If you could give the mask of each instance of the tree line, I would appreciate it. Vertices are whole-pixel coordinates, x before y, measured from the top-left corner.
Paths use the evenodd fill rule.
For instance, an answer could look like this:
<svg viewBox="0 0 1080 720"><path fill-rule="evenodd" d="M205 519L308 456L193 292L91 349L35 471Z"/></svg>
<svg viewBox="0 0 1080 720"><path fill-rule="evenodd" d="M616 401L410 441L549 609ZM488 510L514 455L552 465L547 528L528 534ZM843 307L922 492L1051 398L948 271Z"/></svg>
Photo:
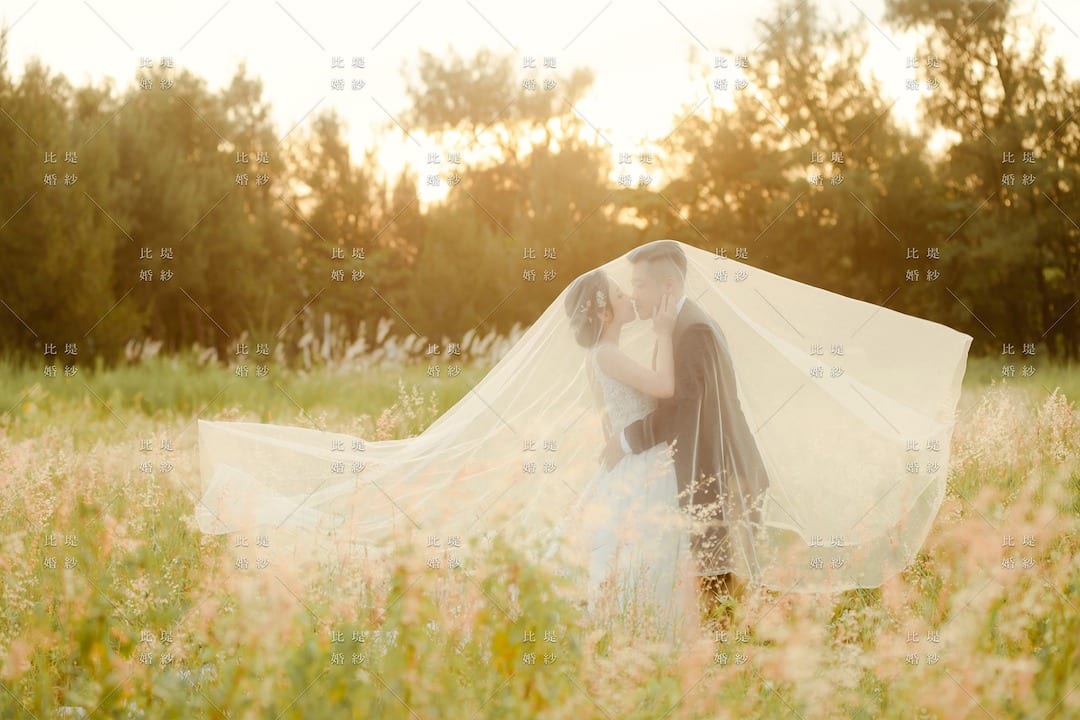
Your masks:
<svg viewBox="0 0 1080 720"><path fill-rule="evenodd" d="M129 88L72 84L34 58L16 83L9 72L5 30L0 41L0 348L11 359L64 358L66 349L113 364L130 338L154 337L174 352L198 343L232 356L241 337L252 351L294 341L329 314L352 335L376 332L376 318L390 317L397 331L454 341L475 328L504 330L535 319L574 276L652 238L673 237L800 281L951 325L976 337L976 352L999 355L1006 344L1054 357L1080 358L1080 203L1075 192L1080 162L1077 80L1045 52L1051 28L1012 2L888 0L883 27L827 25L813 4L784 0L760 23L760 45L742 55L703 59L701 83L713 101L678 109L669 135L615 159L607 139L574 109L596 80L589 68L560 74L556 88L523 85L519 58L482 49L470 58L421 53L405 81L409 107L383 132L424 134L440 152L437 164L386 178L374 147L350 148L344 117L324 110L284 135L272 124L260 81L241 64L228 86L214 93L188 70L153 69ZM922 41L917 55L896 51L910 76L905 89L887 88L866 68L867 32L917 30ZM912 129L892 109L900 92L919 93L919 121ZM446 198L421 209L418 186L444 186ZM930 149L934 137L946 138L940 152Z"/></svg>

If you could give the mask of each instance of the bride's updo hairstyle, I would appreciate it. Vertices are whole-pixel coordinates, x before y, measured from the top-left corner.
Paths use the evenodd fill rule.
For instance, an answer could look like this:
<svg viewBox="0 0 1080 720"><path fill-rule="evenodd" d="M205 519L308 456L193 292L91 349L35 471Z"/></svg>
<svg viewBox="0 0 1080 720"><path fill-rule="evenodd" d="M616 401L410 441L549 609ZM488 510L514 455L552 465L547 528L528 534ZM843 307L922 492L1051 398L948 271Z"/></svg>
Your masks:
<svg viewBox="0 0 1080 720"><path fill-rule="evenodd" d="M602 317L608 304L609 292L609 284L607 276L600 270L595 270L577 278L572 284L565 299L565 309L577 342L584 347L592 347L598 342L602 326Z"/></svg>

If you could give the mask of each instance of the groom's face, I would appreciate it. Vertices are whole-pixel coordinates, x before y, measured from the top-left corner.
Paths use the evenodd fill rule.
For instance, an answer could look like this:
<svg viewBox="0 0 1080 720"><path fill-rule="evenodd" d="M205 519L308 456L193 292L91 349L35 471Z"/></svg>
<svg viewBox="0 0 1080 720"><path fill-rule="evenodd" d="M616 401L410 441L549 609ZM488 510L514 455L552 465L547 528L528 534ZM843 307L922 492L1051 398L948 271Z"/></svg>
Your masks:
<svg viewBox="0 0 1080 720"><path fill-rule="evenodd" d="M662 290L655 273L646 261L635 263L632 268L631 282L632 286L632 297L639 319L648 319L652 317L660 298Z"/></svg>

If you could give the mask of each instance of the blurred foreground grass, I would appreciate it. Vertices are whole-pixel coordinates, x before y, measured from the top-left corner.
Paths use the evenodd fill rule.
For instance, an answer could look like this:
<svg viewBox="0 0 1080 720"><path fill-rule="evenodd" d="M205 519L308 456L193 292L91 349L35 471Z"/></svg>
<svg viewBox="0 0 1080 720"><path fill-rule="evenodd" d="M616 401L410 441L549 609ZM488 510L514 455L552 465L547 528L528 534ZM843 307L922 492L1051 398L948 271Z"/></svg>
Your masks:
<svg viewBox="0 0 1080 720"><path fill-rule="evenodd" d="M458 378L428 378L424 367L246 378L179 357L100 374L56 379L0 367L0 717L269 717L836 718L1066 718L1080 716L1080 559L1076 529L1080 509L1080 415L1070 401L1080 393L1080 371L1039 363L1035 376L1001 382L1001 362L971 361L954 441L948 496L925 546L909 569L880 588L823 597L751 590L736 614L737 631L721 636L704 631L676 648L653 639L646 615L635 612L586 619L572 598L577 578L559 576L507 546L461 548L462 566L454 571L426 569L423 548L403 546L389 556L306 574L297 567L260 567L258 543L239 550L228 536L202 536L192 522L192 505L200 487L195 455L196 417L322 426L371 438L414 435L468 391L485 372L468 366ZM238 550L253 562L241 568Z"/></svg>

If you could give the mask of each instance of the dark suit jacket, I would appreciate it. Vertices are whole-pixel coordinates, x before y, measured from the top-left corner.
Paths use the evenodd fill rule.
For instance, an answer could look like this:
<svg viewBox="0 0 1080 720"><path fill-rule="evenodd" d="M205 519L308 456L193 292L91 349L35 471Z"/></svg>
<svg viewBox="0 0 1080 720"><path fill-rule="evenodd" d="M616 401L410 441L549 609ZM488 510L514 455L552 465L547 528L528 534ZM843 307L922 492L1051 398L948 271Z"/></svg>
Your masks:
<svg viewBox="0 0 1080 720"><path fill-rule="evenodd" d="M698 563L700 575L712 575L730 572L753 575L756 567L750 532L761 524L761 506L769 480L757 446L738 401L735 376L725 337L713 319L688 297L679 313L673 333L675 388L674 397L659 400L655 411L625 428L627 443L635 455L661 442L672 443L680 504L700 526L690 533L691 550Z"/></svg>

